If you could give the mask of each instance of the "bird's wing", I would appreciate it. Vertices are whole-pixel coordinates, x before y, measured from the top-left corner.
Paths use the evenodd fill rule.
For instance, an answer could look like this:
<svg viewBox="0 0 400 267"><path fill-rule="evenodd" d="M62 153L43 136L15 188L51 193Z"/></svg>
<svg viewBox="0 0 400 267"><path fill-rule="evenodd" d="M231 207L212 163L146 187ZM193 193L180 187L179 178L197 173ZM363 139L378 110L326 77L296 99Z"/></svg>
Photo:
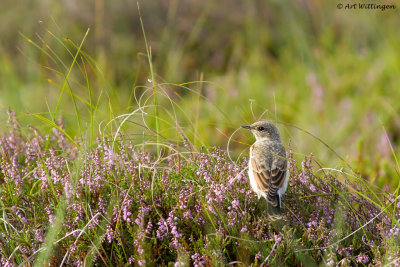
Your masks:
<svg viewBox="0 0 400 267"><path fill-rule="evenodd" d="M271 162L260 160L260 159L264 157L253 157L251 160L251 164L254 178L259 188L267 193L267 200L273 204L274 206L278 205L276 196L279 189L283 186L285 179L287 168L287 163L285 159L277 156L272 156L275 160Z"/></svg>

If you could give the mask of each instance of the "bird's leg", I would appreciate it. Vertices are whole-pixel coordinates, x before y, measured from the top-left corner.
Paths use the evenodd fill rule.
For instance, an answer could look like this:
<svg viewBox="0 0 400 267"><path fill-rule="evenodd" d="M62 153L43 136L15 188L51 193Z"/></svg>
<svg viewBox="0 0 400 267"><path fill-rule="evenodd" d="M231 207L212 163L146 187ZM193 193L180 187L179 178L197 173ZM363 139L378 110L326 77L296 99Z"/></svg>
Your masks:
<svg viewBox="0 0 400 267"><path fill-rule="evenodd" d="M277 199L277 204L278 202L277 208L279 212L281 209L281 199L279 195L276 195Z"/></svg>

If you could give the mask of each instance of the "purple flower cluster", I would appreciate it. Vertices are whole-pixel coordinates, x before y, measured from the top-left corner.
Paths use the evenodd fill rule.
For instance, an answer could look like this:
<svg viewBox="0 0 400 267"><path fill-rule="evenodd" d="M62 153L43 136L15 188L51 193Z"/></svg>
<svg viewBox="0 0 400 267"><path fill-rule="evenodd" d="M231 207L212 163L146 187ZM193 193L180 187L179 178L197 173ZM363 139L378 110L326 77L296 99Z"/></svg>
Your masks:
<svg viewBox="0 0 400 267"><path fill-rule="evenodd" d="M382 257L384 251L389 249L393 260L398 258L399 227L396 220L400 219L400 208L391 206L397 196L386 194L384 199L375 199L361 183L339 182L334 172L316 171L314 156L306 157L299 165L290 153L289 159L290 185L283 201L283 227L270 222L265 214L265 200L259 200L249 187L246 169L248 160L244 159L237 163L231 162L223 151L218 149L182 156L173 150L160 160L145 152L136 150L134 144L121 138L113 144L106 139L98 140L96 145L90 152L79 149L69 142L59 130L53 130L49 136L41 136L38 131L31 127L26 136L22 134L14 113L9 112L11 131L2 133L0 140L0 192L2 207L2 222L0 226L0 266L14 266L33 255L43 245L49 228L60 220L57 209L63 200L67 204L62 215L62 227L55 244L56 249L51 261L56 265L60 264L65 255L69 265L82 265L93 251L92 247L94 240L101 240L92 259L99 265L111 263L116 266L129 264L146 265L178 265L209 266L240 262L257 265L267 259L266 265L272 265L287 261L288 266L301 263L297 253L306 253L317 262L332 266L346 262L353 265L373 263L378 264L389 260ZM391 208L383 213L377 202Z"/></svg>

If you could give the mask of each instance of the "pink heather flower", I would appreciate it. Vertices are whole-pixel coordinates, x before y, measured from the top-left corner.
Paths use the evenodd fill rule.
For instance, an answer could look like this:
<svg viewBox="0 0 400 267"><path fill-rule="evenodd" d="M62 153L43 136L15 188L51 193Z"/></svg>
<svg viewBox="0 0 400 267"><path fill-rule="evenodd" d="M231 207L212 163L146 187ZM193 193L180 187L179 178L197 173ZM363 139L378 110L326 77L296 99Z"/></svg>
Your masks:
<svg viewBox="0 0 400 267"><path fill-rule="evenodd" d="M177 238L179 238L183 235L182 234L178 232L177 226L173 226L171 232L171 234Z"/></svg>
<svg viewBox="0 0 400 267"><path fill-rule="evenodd" d="M109 243L112 243L114 236L114 231L112 229L110 225L106 225L108 226L105 228L107 228L106 233L107 239Z"/></svg>
<svg viewBox="0 0 400 267"><path fill-rule="evenodd" d="M115 165L115 163L116 155L111 147L106 146L104 149L105 149L104 154L104 160L107 165Z"/></svg>
<svg viewBox="0 0 400 267"><path fill-rule="evenodd" d="M208 183L212 182L211 181L211 177L207 172L204 176L204 180Z"/></svg>
<svg viewBox="0 0 400 267"><path fill-rule="evenodd" d="M39 243L43 243L44 241L44 239L42 231L39 229L34 229L35 234L35 238Z"/></svg>
<svg viewBox="0 0 400 267"><path fill-rule="evenodd" d="M129 210L131 206L133 203L133 201L129 199L125 201L123 205L122 211L123 215L123 220L124 220L129 223L132 221L130 217L132 214L133 213Z"/></svg>
<svg viewBox="0 0 400 267"><path fill-rule="evenodd" d="M196 253L192 255L191 258L193 262L193 266L197 267L201 267L205 266L205 261L203 257L198 253Z"/></svg>
<svg viewBox="0 0 400 267"><path fill-rule="evenodd" d="M232 205L233 209L237 209L235 210L239 209L239 200L236 199L232 201Z"/></svg>
<svg viewBox="0 0 400 267"><path fill-rule="evenodd" d="M188 211L185 211L182 216L184 219L189 218L187 219L192 219L193 218L191 213L189 209Z"/></svg>
<svg viewBox="0 0 400 267"><path fill-rule="evenodd" d="M314 192L318 191L317 190L317 188L312 184L310 184L310 190Z"/></svg>
<svg viewBox="0 0 400 267"><path fill-rule="evenodd" d="M64 188L64 192L67 199L67 200L71 199L72 195L73 197L73 192L72 187L69 182L68 180L66 183L65 181Z"/></svg>
<svg viewBox="0 0 400 267"><path fill-rule="evenodd" d="M235 225L237 222L237 217L236 219L237 213L235 211L232 211L228 212L228 225L231 226Z"/></svg>
<svg viewBox="0 0 400 267"><path fill-rule="evenodd" d="M149 221L146 228L145 233L149 235L151 234L153 229L153 225L151 221Z"/></svg>
<svg viewBox="0 0 400 267"><path fill-rule="evenodd" d="M333 266L335 262L333 261L335 260L332 259L328 260L327 265L328 266Z"/></svg>
<svg viewBox="0 0 400 267"><path fill-rule="evenodd" d="M49 217L49 221L51 225L54 221L54 216L52 212L49 207L45 207L45 211L46 211Z"/></svg>
<svg viewBox="0 0 400 267"><path fill-rule="evenodd" d="M361 254L357 256L357 262L360 262L365 264L369 262L369 260L368 256L365 255L365 254Z"/></svg>
<svg viewBox="0 0 400 267"><path fill-rule="evenodd" d="M223 189L223 188L222 184L220 187L215 189L214 192L220 203L224 200L225 193Z"/></svg>
<svg viewBox="0 0 400 267"><path fill-rule="evenodd" d="M299 174L298 177L299 179L303 184L307 182L308 178L309 178L308 175L307 175L303 173Z"/></svg>
<svg viewBox="0 0 400 267"><path fill-rule="evenodd" d="M182 248L182 246L179 242L175 236L170 243L170 246L176 250L179 250L177 249Z"/></svg>
<svg viewBox="0 0 400 267"><path fill-rule="evenodd" d="M13 267L14 265L6 258L0 255L0 264L1 262L0 266L7 267Z"/></svg>
<svg viewBox="0 0 400 267"><path fill-rule="evenodd" d="M308 223L308 227L313 227L314 226L315 228L318 224L318 222L315 218L315 220L311 221Z"/></svg>
<svg viewBox="0 0 400 267"><path fill-rule="evenodd" d="M166 222L164 221L166 220L160 220L158 223L159 226L156 232L156 235L158 239L163 240L165 236L168 231L168 226Z"/></svg>
<svg viewBox="0 0 400 267"><path fill-rule="evenodd" d="M78 245L77 244L74 244L70 245L69 249L71 253L75 251L77 249Z"/></svg>
<svg viewBox="0 0 400 267"><path fill-rule="evenodd" d="M274 239L276 243L277 241L277 244L280 244L281 243L283 239L281 235L275 235L274 233Z"/></svg>
<svg viewBox="0 0 400 267"><path fill-rule="evenodd" d="M132 266L132 263L133 265L136 260L132 255L131 258L130 256L128 260L129 264L131 264Z"/></svg>
<svg viewBox="0 0 400 267"><path fill-rule="evenodd" d="M217 214L212 205L207 205L208 212L209 210L212 214L217 215Z"/></svg>
<svg viewBox="0 0 400 267"><path fill-rule="evenodd" d="M14 211L21 221L22 223L26 224L28 223L27 220L24 215L21 211L21 210L14 206L10 209L13 211Z"/></svg>
<svg viewBox="0 0 400 267"><path fill-rule="evenodd" d="M388 262L393 263L393 266L400 266L400 260L397 259L399 258L393 259L393 257L391 254L388 258Z"/></svg>
<svg viewBox="0 0 400 267"><path fill-rule="evenodd" d="M241 233L249 231L248 230L248 229L246 225L243 227L242 226Z"/></svg>
<svg viewBox="0 0 400 267"><path fill-rule="evenodd" d="M391 235L398 236L399 234L399 230L400 230L396 225L395 227L390 229L389 233L389 237Z"/></svg>

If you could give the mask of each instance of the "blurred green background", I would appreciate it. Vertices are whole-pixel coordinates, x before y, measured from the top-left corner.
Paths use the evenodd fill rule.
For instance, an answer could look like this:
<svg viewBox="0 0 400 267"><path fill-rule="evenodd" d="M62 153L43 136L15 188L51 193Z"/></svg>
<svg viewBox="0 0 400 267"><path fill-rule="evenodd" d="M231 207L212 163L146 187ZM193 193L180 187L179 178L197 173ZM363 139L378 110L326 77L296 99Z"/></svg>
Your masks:
<svg viewBox="0 0 400 267"><path fill-rule="evenodd" d="M160 130L165 142L181 141L184 134L197 147L215 145L225 148L230 137L240 125L250 123L262 118L276 122L282 133L285 142L299 158L312 152L324 167L337 168L344 166L341 160L316 137L320 138L365 177L381 186L385 184L396 187L398 183L397 166L391 150L391 145L397 155L400 135L400 29L399 10L338 10L337 5L340 1L297 0L293 1L263 0L256 1L216 0L154 0L139 2L146 35L151 53L161 121ZM155 125L151 77L136 1L74 0L62 1L2 0L0 19L0 126L5 131L8 106L16 111L23 125L32 124L39 128L50 128L49 124L30 114L37 113L50 120L64 118L67 133L73 136L99 136L99 128L108 133L115 133L123 118L113 119L133 111L140 106L148 105L145 116L132 115L122 128L125 135L139 140L155 134L136 124L146 125L153 130ZM229 146L233 159L247 152L247 145L253 141L252 136L243 129L233 135ZM83 53L76 53L89 27L89 32L82 46ZM383 4L398 3L379 0ZM314 137L297 128L313 133Z"/></svg>

